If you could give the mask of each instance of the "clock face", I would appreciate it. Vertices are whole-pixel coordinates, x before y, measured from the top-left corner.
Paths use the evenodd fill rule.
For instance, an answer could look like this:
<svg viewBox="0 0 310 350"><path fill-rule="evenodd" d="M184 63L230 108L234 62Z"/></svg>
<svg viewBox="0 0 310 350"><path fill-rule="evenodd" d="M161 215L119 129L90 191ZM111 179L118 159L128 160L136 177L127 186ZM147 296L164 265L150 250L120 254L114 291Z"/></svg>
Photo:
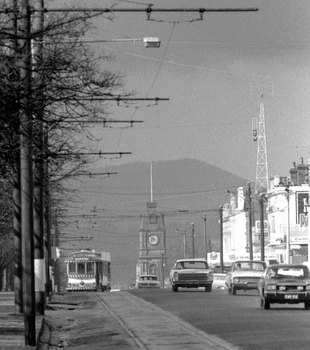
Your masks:
<svg viewBox="0 0 310 350"><path fill-rule="evenodd" d="M151 245L158 245L159 241L159 237L156 235L150 235L148 238L148 243Z"/></svg>

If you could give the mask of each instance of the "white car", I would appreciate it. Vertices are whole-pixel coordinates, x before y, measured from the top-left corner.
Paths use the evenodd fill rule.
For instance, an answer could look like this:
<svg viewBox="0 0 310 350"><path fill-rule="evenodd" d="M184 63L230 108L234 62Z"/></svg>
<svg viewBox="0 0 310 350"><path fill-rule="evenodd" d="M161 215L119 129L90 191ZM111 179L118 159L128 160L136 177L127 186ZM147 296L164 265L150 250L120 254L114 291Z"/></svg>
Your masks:
<svg viewBox="0 0 310 350"><path fill-rule="evenodd" d="M225 282L228 289L228 293L232 295L236 295L236 291L239 290L247 291L248 290L258 290L258 280L262 277L265 270L267 266L266 262L253 260L236 260L232 265L231 271L226 274Z"/></svg>
<svg viewBox="0 0 310 350"><path fill-rule="evenodd" d="M160 288L161 286L157 276L155 275L140 275L136 280L135 286L137 289L144 288Z"/></svg>
<svg viewBox="0 0 310 350"><path fill-rule="evenodd" d="M225 283L226 274L224 273L213 273L213 285L212 283L213 289L227 289L227 287Z"/></svg>
<svg viewBox="0 0 310 350"><path fill-rule="evenodd" d="M177 260L174 266L170 272L170 279L172 287L172 291L177 292L179 287L186 288L195 288L204 287L206 292L212 292L213 272L209 267L206 259L200 258L195 259L185 259Z"/></svg>

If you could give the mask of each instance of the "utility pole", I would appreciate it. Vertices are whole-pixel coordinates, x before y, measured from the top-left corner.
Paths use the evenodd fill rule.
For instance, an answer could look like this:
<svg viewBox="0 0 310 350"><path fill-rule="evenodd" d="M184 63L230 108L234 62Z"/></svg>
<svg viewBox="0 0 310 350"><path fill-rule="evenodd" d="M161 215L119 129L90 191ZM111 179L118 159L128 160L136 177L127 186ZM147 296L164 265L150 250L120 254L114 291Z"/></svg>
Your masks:
<svg viewBox="0 0 310 350"><path fill-rule="evenodd" d="M194 223L191 224L192 236L192 256L194 260L195 257L195 227Z"/></svg>
<svg viewBox="0 0 310 350"><path fill-rule="evenodd" d="M248 189L247 193L248 199L248 231L249 235L248 239L249 247L249 256L250 260L253 260L253 253L252 234L252 198L251 185L249 181L248 183Z"/></svg>
<svg viewBox="0 0 310 350"><path fill-rule="evenodd" d="M285 189L286 193L287 203L287 228L286 245L286 263L290 264L290 194L289 185L287 185Z"/></svg>
<svg viewBox="0 0 310 350"><path fill-rule="evenodd" d="M207 241L207 233L206 226L207 218L206 213L203 217L204 223L204 239L205 255L206 260L208 263L208 256Z"/></svg>
<svg viewBox="0 0 310 350"><path fill-rule="evenodd" d="M37 13L38 18L37 21L38 32L42 34L38 41L34 46L33 60L35 69L33 70L35 71L33 79L36 79L38 83L38 103L41 105L37 112L37 134L39 134L37 155L36 155L34 171L34 259L35 281L35 297L36 313L40 315L44 315L45 305L45 271L44 248L44 191L43 187L44 181L44 174L43 153L44 143L43 136L43 116L44 112L43 101L43 87L41 86L44 79L40 69L43 61L43 46L44 12ZM43 11L44 7L44 0L37 0L39 6Z"/></svg>
<svg viewBox="0 0 310 350"><path fill-rule="evenodd" d="M23 313L23 304L22 281L22 254L21 231L21 190L20 167L20 152L15 155L14 160L15 166L15 170L12 177L13 187L13 191L12 195L13 201L13 223L14 241L15 255L14 278L15 313ZM13 37L12 38L9 45L10 49L9 52L12 57L17 57L18 53L17 49L18 47L16 38L18 34L17 33L17 0L11 0L10 4L13 10L9 14ZM16 118L18 117L16 114Z"/></svg>
<svg viewBox="0 0 310 350"><path fill-rule="evenodd" d="M260 234L261 252L261 261L265 261L265 248L264 223L264 210L265 194L261 193L259 196L260 212Z"/></svg>
<svg viewBox="0 0 310 350"><path fill-rule="evenodd" d="M219 214L220 232L220 273L223 273L223 239L223 208L222 204L219 208Z"/></svg>
<svg viewBox="0 0 310 350"><path fill-rule="evenodd" d="M23 299L23 306L25 328L24 332L25 336L25 345L36 346L35 323L35 305L34 282L34 267L33 236L33 176L32 165L32 117L29 97L31 94L31 59L30 20L31 16L29 0L21 0L21 22L19 33L21 53L20 56L20 78L23 88L21 100L20 119L20 147L21 181L21 218L22 252L22 277Z"/></svg>

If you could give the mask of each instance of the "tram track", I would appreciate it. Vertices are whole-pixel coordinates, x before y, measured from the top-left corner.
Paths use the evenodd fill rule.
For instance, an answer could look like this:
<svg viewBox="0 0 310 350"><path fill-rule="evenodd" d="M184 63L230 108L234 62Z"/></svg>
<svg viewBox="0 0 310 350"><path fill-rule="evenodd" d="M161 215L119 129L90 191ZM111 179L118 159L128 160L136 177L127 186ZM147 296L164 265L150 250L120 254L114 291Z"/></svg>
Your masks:
<svg viewBox="0 0 310 350"><path fill-rule="evenodd" d="M105 309L118 323L122 328L128 335L137 345L140 349L147 350L149 349L138 339L138 338L129 328L125 322L110 308L104 300L100 298L101 293L94 293L93 295L98 302L99 302L101 306L105 308Z"/></svg>

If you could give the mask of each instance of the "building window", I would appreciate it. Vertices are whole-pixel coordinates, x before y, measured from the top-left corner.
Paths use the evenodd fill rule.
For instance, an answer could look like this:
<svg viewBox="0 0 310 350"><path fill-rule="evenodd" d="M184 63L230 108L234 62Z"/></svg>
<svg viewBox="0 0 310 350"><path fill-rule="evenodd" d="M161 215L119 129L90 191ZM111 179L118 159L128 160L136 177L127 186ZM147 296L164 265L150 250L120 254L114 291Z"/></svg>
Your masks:
<svg viewBox="0 0 310 350"><path fill-rule="evenodd" d="M158 216L156 215L150 215L149 220L150 218L150 224L157 224Z"/></svg>
<svg viewBox="0 0 310 350"><path fill-rule="evenodd" d="M157 269L158 269L156 264L151 264L149 267L149 274L153 275L157 275Z"/></svg>

